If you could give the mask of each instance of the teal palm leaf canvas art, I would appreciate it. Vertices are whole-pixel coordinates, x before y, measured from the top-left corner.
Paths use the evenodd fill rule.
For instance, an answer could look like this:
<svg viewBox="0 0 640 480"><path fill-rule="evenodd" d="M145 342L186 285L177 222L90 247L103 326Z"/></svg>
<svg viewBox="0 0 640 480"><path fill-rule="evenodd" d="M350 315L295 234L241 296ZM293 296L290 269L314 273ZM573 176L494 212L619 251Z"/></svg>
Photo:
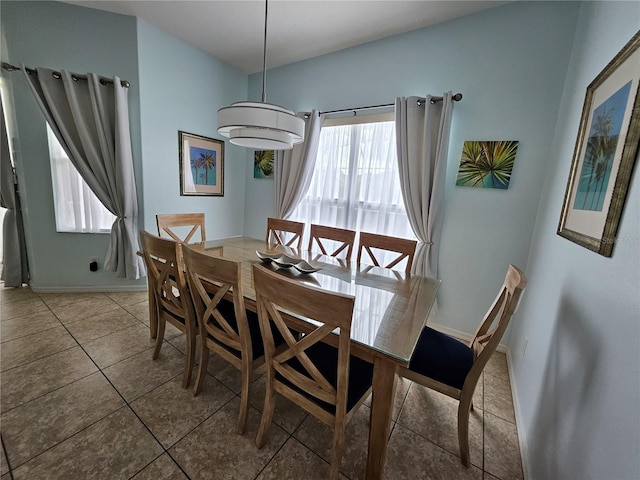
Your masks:
<svg viewBox="0 0 640 480"><path fill-rule="evenodd" d="M507 189L509 185L517 151L519 141L464 141L456 185L483 188Z"/></svg>
<svg viewBox="0 0 640 480"><path fill-rule="evenodd" d="M254 178L273 178L274 168L274 150L268 150L266 151L256 151L254 154Z"/></svg>

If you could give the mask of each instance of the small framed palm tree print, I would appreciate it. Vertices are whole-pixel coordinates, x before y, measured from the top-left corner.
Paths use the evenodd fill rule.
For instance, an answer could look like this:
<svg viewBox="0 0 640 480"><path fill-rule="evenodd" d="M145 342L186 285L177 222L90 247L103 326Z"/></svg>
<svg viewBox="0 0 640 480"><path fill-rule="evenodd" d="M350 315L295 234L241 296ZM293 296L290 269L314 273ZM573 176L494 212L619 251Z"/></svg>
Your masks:
<svg viewBox="0 0 640 480"><path fill-rule="evenodd" d="M456 185L483 188L507 189L509 186L519 141L464 141Z"/></svg>
<svg viewBox="0 0 640 480"><path fill-rule="evenodd" d="M571 241L606 257L611 257L614 244L622 242L637 242L637 238L617 238L617 232L638 151L640 136L640 31L627 44L598 75L587 88L579 129L557 234Z"/></svg>
<svg viewBox="0 0 640 480"><path fill-rule="evenodd" d="M179 130L179 157L180 179L180 196L224 196L224 142L219 140L185 132Z"/></svg>

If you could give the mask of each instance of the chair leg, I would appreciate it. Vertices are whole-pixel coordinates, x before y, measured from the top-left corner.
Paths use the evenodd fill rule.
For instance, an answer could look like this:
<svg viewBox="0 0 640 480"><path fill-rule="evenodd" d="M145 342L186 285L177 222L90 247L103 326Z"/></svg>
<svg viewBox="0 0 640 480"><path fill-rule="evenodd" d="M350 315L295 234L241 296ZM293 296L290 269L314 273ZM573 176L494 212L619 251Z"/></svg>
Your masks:
<svg viewBox="0 0 640 480"><path fill-rule="evenodd" d="M249 405L251 378L251 366L246 354L244 354L242 360L242 374L241 401L237 429L237 434L243 435L245 431L246 427Z"/></svg>
<svg viewBox="0 0 640 480"><path fill-rule="evenodd" d="M341 426L335 425L334 430L334 436L332 449L331 456L330 473L329 478L331 480L338 480L339 476L339 470L341 462L342 452L342 448L344 441L344 422Z"/></svg>
<svg viewBox="0 0 640 480"><path fill-rule="evenodd" d="M185 370L183 376L182 388L188 388L191 379L191 375L193 367L195 355L195 343L196 339L194 333L189 336L187 333L187 353L186 357Z"/></svg>
<svg viewBox="0 0 640 480"><path fill-rule="evenodd" d="M461 461L464 466L468 468L470 467L470 453L468 433L469 431L469 417L471 405L471 401L461 399L458 409L458 434L459 446L461 457Z"/></svg>
<svg viewBox="0 0 640 480"><path fill-rule="evenodd" d="M154 292L153 291L152 286L149 285L148 290L149 319L150 321L150 335L151 339L157 339L158 321L158 312L157 305Z"/></svg>
<svg viewBox="0 0 640 480"><path fill-rule="evenodd" d="M264 444L271 425L275 407L275 393L272 386L272 379L270 378L268 372L263 412L260 426L256 438L256 446L260 449Z"/></svg>
<svg viewBox="0 0 640 480"><path fill-rule="evenodd" d="M165 333L166 319L158 317L157 322L157 326L156 343L154 351L152 357L154 361L158 358L160 351L164 338Z"/></svg>
<svg viewBox="0 0 640 480"><path fill-rule="evenodd" d="M209 359L209 350L204 339L204 335L200 335L200 343L201 349L199 366L198 367L198 371L194 387L193 394L196 397L201 391L205 376L206 376Z"/></svg>

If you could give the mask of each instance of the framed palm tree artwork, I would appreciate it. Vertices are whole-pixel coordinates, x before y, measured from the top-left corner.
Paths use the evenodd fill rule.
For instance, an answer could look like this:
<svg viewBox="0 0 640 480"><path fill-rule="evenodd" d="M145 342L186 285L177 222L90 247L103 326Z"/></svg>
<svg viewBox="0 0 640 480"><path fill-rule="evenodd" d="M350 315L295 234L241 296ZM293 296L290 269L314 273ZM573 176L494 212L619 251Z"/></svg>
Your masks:
<svg viewBox="0 0 640 480"><path fill-rule="evenodd" d="M180 180L180 196L224 196L224 142L199 135L179 131L179 158Z"/></svg>
<svg viewBox="0 0 640 480"><path fill-rule="evenodd" d="M640 97L638 90L640 79L640 31L627 44L592 82L587 90L557 234L606 257L611 256L615 244L625 240L616 236L637 155L640 138Z"/></svg>
<svg viewBox="0 0 640 480"><path fill-rule="evenodd" d="M509 186L519 141L464 141L456 185L485 188L507 189Z"/></svg>

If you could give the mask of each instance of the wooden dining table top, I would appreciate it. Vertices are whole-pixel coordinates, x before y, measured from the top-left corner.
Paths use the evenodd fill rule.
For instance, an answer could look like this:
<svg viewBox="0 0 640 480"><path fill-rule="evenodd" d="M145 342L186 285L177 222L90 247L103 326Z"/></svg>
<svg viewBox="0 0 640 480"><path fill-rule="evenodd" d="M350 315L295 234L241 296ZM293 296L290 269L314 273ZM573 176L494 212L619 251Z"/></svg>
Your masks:
<svg viewBox="0 0 640 480"><path fill-rule="evenodd" d="M408 366L414 348L434 302L440 284L440 280L375 266L347 262L313 252L269 244L264 241L245 237L233 237L209 241L194 247L206 253L241 262L243 295L248 309L255 309L255 290L253 284L252 265L260 263L286 276L307 284L330 291L354 296L356 300L351 327L352 354L371 360L379 355L401 366ZM291 257L302 259L321 270L310 274L300 273L294 268L281 268L272 263L263 263L255 251L269 254L284 253Z"/></svg>

